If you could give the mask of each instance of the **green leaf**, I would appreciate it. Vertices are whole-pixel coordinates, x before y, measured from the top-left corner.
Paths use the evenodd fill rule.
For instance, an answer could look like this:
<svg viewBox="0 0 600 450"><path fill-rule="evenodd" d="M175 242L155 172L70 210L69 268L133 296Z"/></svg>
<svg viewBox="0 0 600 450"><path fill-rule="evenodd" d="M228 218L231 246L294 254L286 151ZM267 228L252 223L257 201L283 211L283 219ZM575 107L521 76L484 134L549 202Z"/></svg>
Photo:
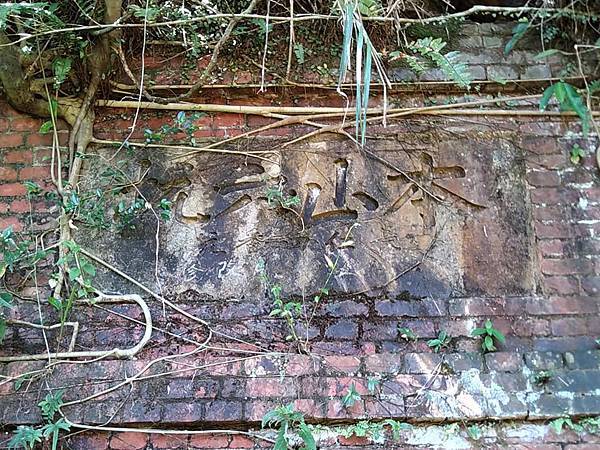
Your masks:
<svg viewBox="0 0 600 450"><path fill-rule="evenodd" d="M13 295L10 293L6 292L2 292L1 294L0 292L0 308L2 307L7 308L11 308L13 307L12 303Z"/></svg>
<svg viewBox="0 0 600 450"><path fill-rule="evenodd" d="M590 116L587 107L583 101L581 97L574 87L568 83L563 83L564 87L566 100L570 107L572 109L576 112L580 119L582 123L583 133L586 137L589 130L589 124Z"/></svg>
<svg viewBox="0 0 600 450"><path fill-rule="evenodd" d="M28 449L33 449L36 443L41 442L43 435L41 429L36 429L30 426L19 426L8 443L8 448L11 449L23 448Z"/></svg>
<svg viewBox="0 0 600 450"><path fill-rule="evenodd" d="M534 56L534 60L538 61L558 53L561 52L557 49L550 49L539 53Z"/></svg>
<svg viewBox="0 0 600 450"><path fill-rule="evenodd" d="M293 48L294 53L298 64L303 64L305 61L305 51L303 45L300 43L294 43Z"/></svg>
<svg viewBox="0 0 600 450"><path fill-rule="evenodd" d="M5 319L4 320L1 316L0 319L0 343L1 345L3 341L6 334L7 326Z"/></svg>
<svg viewBox="0 0 600 450"><path fill-rule="evenodd" d="M490 332L494 338L498 340L498 342L503 343L505 342L505 336L498 330L494 328L493 327L490 331Z"/></svg>
<svg viewBox="0 0 600 450"><path fill-rule="evenodd" d="M39 133L44 134L45 134L53 130L53 125L52 121L46 121L40 126Z"/></svg>
<svg viewBox="0 0 600 450"><path fill-rule="evenodd" d="M566 96L565 83L561 81L555 84L554 95L560 104L562 110L567 105L565 104L566 100Z"/></svg>
<svg viewBox="0 0 600 450"><path fill-rule="evenodd" d="M477 441L478 440L482 437L482 433L480 427L476 425L473 425L467 428L467 432L470 438Z"/></svg>
<svg viewBox="0 0 600 450"><path fill-rule="evenodd" d="M73 268L69 268L68 272L69 278L71 281L75 281L81 274L81 272L79 268L77 267L71 267Z"/></svg>
<svg viewBox="0 0 600 450"><path fill-rule="evenodd" d="M475 328L471 333L472 336L480 336L488 333L488 331L484 328Z"/></svg>
<svg viewBox="0 0 600 450"><path fill-rule="evenodd" d="M52 62L52 67L54 74L55 79L54 84L55 88L58 88L66 79L68 75L71 70L72 60L71 58L57 58Z"/></svg>
<svg viewBox="0 0 600 450"><path fill-rule="evenodd" d="M554 91L556 87L556 83L546 88L541 98L539 107L540 111L544 111L547 107L549 103L550 100L554 94Z"/></svg>
<svg viewBox="0 0 600 450"><path fill-rule="evenodd" d="M282 426L279 431L277 435L277 438L274 445L273 450L288 450L288 443L285 432L285 430Z"/></svg>
<svg viewBox="0 0 600 450"><path fill-rule="evenodd" d="M383 422L385 425L389 425L392 431L392 436L395 441L399 440L401 431L408 430L412 429L412 426L409 424L401 422L392 419L388 419Z"/></svg>
<svg viewBox="0 0 600 450"><path fill-rule="evenodd" d="M279 414L278 409L276 409L268 412L264 415L262 419L261 426L263 429L269 426L274 425L275 425L281 421Z"/></svg>
<svg viewBox="0 0 600 450"><path fill-rule="evenodd" d="M367 388L371 393L375 391L375 390L379 384L379 379L375 378L370 378L368 379Z"/></svg>
<svg viewBox="0 0 600 450"><path fill-rule="evenodd" d="M356 384L352 383L349 388L347 393L346 393L342 399L342 404L346 407L352 407L355 403L357 401L361 399L361 398L360 394L356 391L355 385Z"/></svg>
<svg viewBox="0 0 600 450"><path fill-rule="evenodd" d="M56 390L58 391L48 393L45 398L45 399L38 403L38 405L42 411L42 415L48 420L52 420L55 415L59 410L63 402L62 398L64 394L64 390Z"/></svg>
<svg viewBox="0 0 600 450"><path fill-rule="evenodd" d="M555 434L559 434L561 433L566 420L565 418L558 418L550 422L550 427L557 433Z"/></svg>
<svg viewBox="0 0 600 450"><path fill-rule="evenodd" d="M50 296L48 299L48 303L52 306L58 311L60 312L63 308L62 300L53 296Z"/></svg>
<svg viewBox="0 0 600 450"><path fill-rule="evenodd" d="M490 351L494 351L496 350L492 337L488 335L484 339L483 346L485 350Z"/></svg>
<svg viewBox="0 0 600 450"><path fill-rule="evenodd" d="M96 270L94 266L90 263L85 262L81 264L81 266L83 271L92 277L96 275Z"/></svg>
<svg viewBox="0 0 600 450"><path fill-rule="evenodd" d="M305 445L299 450L316 450L316 442L310 429L305 423L301 423L299 427L298 434L303 441Z"/></svg>
<svg viewBox="0 0 600 450"><path fill-rule="evenodd" d="M504 51L505 55L511 52L515 46L525 34L529 29L531 23L524 21L519 23L512 29L512 36L505 46Z"/></svg>

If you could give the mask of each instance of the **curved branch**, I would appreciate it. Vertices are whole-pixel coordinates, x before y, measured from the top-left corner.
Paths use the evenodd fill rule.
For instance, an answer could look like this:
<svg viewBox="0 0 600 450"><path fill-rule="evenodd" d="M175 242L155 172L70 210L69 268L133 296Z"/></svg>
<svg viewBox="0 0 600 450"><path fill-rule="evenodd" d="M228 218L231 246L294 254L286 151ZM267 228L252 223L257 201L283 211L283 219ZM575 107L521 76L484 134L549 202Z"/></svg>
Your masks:
<svg viewBox="0 0 600 450"><path fill-rule="evenodd" d="M101 351L74 351L50 353L43 353L31 355L27 355L4 357L0 357L0 362L44 360L50 358L58 359L85 358L94 358L112 356L119 358L132 358L141 351L150 339L153 329L151 313L145 301L138 294L122 295L107 295L99 292L99 297L92 300L86 300L81 302L92 306L96 303L106 303L110 304L119 303L129 300L138 304L142 310L145 321L145 330L144 334L140 340L135 346L124 349L116 348L111 350ZM28 326L41 327L36 324L28 324ZM51 326L43 328L51 328L56 327L56 325Z"/></svg>

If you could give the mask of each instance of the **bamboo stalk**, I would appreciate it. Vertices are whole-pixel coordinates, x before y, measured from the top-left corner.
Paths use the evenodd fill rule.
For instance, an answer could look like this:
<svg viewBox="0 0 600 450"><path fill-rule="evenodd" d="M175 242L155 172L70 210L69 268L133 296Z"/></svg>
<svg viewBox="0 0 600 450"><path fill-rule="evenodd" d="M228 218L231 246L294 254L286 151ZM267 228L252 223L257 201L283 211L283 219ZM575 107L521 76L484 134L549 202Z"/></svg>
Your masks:
<svg viewBox="0 0 600 450"><path fill-rule="evenodd" d="M96 106L100 106L116 108L136 108L160 110L191 111L261 115L269 116L273 114L300 115L318 115L322 117L332 117L348 114L348 108L336 107L306 107L229 105L185 103L169 103L163 104L152 102L143 102L124 100L112 100L100 99L96 101ZM523 96L487 99L470 102L464 102L453 104L411 108L387 108L387 114L399 113L422 110L455 109L463 106L467 107L507 101L528 100L540 97L540 95L527 95ZM370 115L384 113L384 108L369 108L366 113Z"/></svg>
<svg viewBox="0 0 600 450"><path fill-rule="evenodd" d="M421 81L417 82L390 82L392 90L408 90L417 88L442 87L454 86L459 90L468 91L465 89L459 88L454 81ZM295 87L330 90L336 90L337 84L293 83L269 83L264 86L268 88L291 88ZM261 84L251 83L249 84L215 84L202 86L202 89L242 89L246 88L251 89L259 88ZM542 78L519 80L506 80L507 84L514 85L526 85L560 81L561 78L555 77L549 78ZM149 91L168 90L178 90L189 89L194 85L188 84L159 85L147 85L146 87ZM140 87L138 86L115 82L111 82L112 86L118 89L133 91L137 91ZM501 83L491 80L482 80L480 81L473 81L473 84L480 85L497 85ZM340 85L342 89L355 89L356 83L344 83ZM575 81L584 79L580 76L562 78L562 81ZM383 86L381 82L371 82L371 89Z"/></svg>
<svg viewBox="0 0 600 450"><path fill-rule="evenodd" d="M232 113L252 115L260 115L271 117L275 114L294 115L312 115L306 118L331 118L347 114L347 108L333 107L251 106L243 105L224 105L210 104L176 103L161 104L150 102L107 100L100 99L96 101L97 106L113 108L136 108L160 110L187 111L197 111L217 113ZM492 109L494 110L475 110L463 109L463 107L478 106L486 104L520 100L535 99L541 95L528 95L510 98L501 98L453 104L411 108L393 108L387 110L387 114L438 114L471 115L558 116L572 116L577 114L571 111L563 112L553 111ZM367 110L367 115L383 114L383 108L371 108ZM593 112L597 116L600 112Z"/></svg>

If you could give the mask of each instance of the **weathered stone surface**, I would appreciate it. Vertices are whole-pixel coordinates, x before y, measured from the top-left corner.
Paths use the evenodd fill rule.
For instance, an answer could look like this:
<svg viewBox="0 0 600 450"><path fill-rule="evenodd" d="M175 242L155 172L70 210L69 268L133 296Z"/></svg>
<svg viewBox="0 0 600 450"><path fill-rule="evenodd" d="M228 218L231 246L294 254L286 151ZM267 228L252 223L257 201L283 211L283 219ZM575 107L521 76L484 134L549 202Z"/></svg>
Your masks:
<svg viewBox="0 0 600 450"><path fill-rule="evenodd" d="M176 295L195 291L198 301L225 298L246 302L230 304L222 313L225 320L268 313L265 288L255 267L262 258L268 278L281 284L286 295L316 292L325 281L327 274L325 255L339 262L329 289L349 294L359 292L372 296L386 292L408 299L426 297L441 298L466 293L513 294L531 290L528 214L524 196L523 167L519 164L518 151L507 142L474 139L440 143L425 149L403 138L378 141L372 151L390 162L387 166L356 152L349 143L330 139L299 144L293 151L266 153L272 162L249 162L233 156L198 155L184 163L171 161L155 152L145 155L151 164L142 190L148 198L171 197L175 202L175 219L162 227L160 273L163 289ZM153 224L149 222L128 233L130 241L126 253L112 242L96 241L88 244L124 271L144 275L146 284L154 284L152 271L144 268L145 261L153 261ZM278 180L286 180L281 190L284 196L298 195L301 204L287 209L267 204L266 192L277 187ZM347 303L349 314L361 314L365 310ZM509 261L501 257L508 249L516 257ZM351 244L342 246L346 235ZM130 258L132 247L138 258ZM222 170L224 165L231 167L229 173Z"/></svg>

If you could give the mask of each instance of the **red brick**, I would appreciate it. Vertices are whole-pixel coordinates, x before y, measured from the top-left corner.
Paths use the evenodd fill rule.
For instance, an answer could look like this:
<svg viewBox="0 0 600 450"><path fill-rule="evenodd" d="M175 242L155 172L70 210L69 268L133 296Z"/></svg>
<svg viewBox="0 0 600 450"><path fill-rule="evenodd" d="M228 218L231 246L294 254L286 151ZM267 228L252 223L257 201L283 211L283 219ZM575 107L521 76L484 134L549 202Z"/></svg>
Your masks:
<svg viewBox="0 0 600 450"><path fill-rule="evenodd" d="M523 357L521 354L508 352L495 352L485 354L485 359L487 366L490 370L508 372L512 372L521 370L523 363Z"/></svg>
<svg viewBox="0 0 600 450"><path fill-rule="evenodd" d="M7 213L9 209L9 205L8 203L0 202L0 214L2 214Z"/></svg>
<svg viewBox="0 0 600 450"><path fill-rule="evenodd" d="M558 259L546 259L541 260L541 269L543 274L550 275L563 275L584 274L589 274L592 270L592 265L590 260L580 258Z"/></svg>
<svg viewBox="0 0 600 450"><path fill-rule="evenodd" d="M15 181L17 178L17 173L13 168L5 167L0 167L0 180L9 181Z"/></svg>
<svg viewBox="0 0 600 450"><path fill-rule="evenodd" d="M328 397L339 396L344 396L349 390L353 384L355 389L360 395L368 395L369 393L367 386L367 380L363 378L339 377L340 378L330 377L319 381L321 393Z"/></svg>
<svg viewBox="0 0 600 450"><path fill-rule="evenodd" d="M561 179L562 183L566 185L573 184L579 184L590 183L594 181L594 174L581 168L582 167L577 167L575 171L571 172L566 172L566 171L561 174Z"/></svg>
<svg viewBox="0 0 600 450"><path fill-rule="evenodd" d="M213 116L213 123L215 127L220 128L240 127L245 125L245 115L241 114L227 113L221 113Z"/></svg>
<svg viewBox="0 0 600 450"><path fill-rule="evenodd" d="M568 241L564 240L552 239L550 240L543 240L538 242L538 247L541 252L543 256L559 256L564 254L567 246Z"/></svg>
<svg viewBox="0 0 600 450"><path fill-rule="evenodd" d="M338 441L340 445L347 446L366 446L371 444L370 440L369 439L365 437L361 437L353 436L347 438L343 436L339 436Z"/></svg>
<svg viewBox="0 0 600 450"><path fill-rule="evenodd" d="M19 150L7 152L4 156L4 163L16 163L31 164L33 160L33 155L31 150Z"/></svg>
<svg viewBox="0 0 600 450"><path fill-rule="evenodd" d="M554 154L550 155L527 155L527 161L529 166L537 168L544 168L553 170L562 169L572 165L570 162L568 162L566 154Z"/></svg>
<svg viewBox="0 0 600 450"><path fill-rule="evenodd" d="M550 334L550 324L548 320L536 318L527 318L523 319L515 319L512 324L512 334L521 337L546 336Z"/></svg>
<svg viewBox="0 0 600 450"><path fill-rule="evenodd" d="M285 367L285 371L286 375L293 376L312 374L314 374L318 372L320 368L321 364L319 359L308 355L288 355Z"/></svg>
<svg viewBox="0 0 600 450"><path fill-rule="evenodd" d="M551 205L560 204L574 204L579 200L581 193L576 190L571 189L549 188L538 188L530 190L531 199L534 204L547 204Z"/></svg>
<svg viewBox="0 0 600 450"><path fill-rule="evenodd" d="M216 129L209 129L205 130L197 130L193 133L196 138L220 138L224 137L225 133L225 130L221 129L220 130Z"/></svg>
<svg viewBox="0 0 600 450"><path fill-rule="evenodd" d="M225 448L229 445L229 436L225 435L226 434L221 435L201 434L196 434L191 436L190 446L200 449Z"/></svg>
<svg viewBox="0 0 600 450"><path fill-rule="evenodd" d="M278 398L277 400L257 400L247 401L245 404L245 413L244 418L248 421L261 421L265 414L282 405Z"/></svg>
<svg viewBox="0 0 600 450"><path fill-rule="evenodd" d="M317 401L313 399L297 399L293 402L295 410L302 412L306 417L317 418L323 417L322 405L320 401Z"/></svg>
<svg viewBox="0 0 600 450"><path fill-rule="evenodd" d="M532 137L528 136L523 138L522 146L530 152L541 155L558 154L563 151L559 148L557 140L552 138Z"/></svg>
<svg viewBox="0 0 600 450"><path fill-rule="evenodd" d="M589 276L591 277L586 277L581 280L581 285L585 292L591 295L600 295L600 276Z"/></svg>
<svg viewBox="0 0 600 450"><path fill-rule="evenodd" d="M544 290L547 294L557 294L564 295L575 294L579 293L579 286L578 282L575 278L567 276L545 276L543 280Z"/></svg>
<svg viewBox="0 0 600 450"><path fill-rule="evenodd" d="M355 373L358 369L360 365L360 360L358 357L350 356L326 356L323 361L323 365L328 372L334 372Z"/></svg>
<svg viewBox="0 0 600 450"><path fill-rule="evenodd" d="M17 200L13 201L10 205L10 211L14 213L25 213L30 211L30 206L29 201L21 199L22 200Z"/></svg>
<svg viewBox="0 0 600 450"><path fill-rule="evenodd" d="M552 320L551 323L552 334L555 336L566 336L583 335L587 334L587 323L585 318L558 318Z"/></svg>
<svg viewBox="0 0 600 450"><path fill-rule="evenodd" d="M26 194L26 188L22 184L18 183L10 183L6 184L0 184L0 196L21 196Z"/></svg>
<svg viewBox="0 0 600 450"><path fill-rule="evenodd" d="M23 131L38 132L42 122L42 120L31 117L23 117L19 118L12 118L10 126L11 130L16 131Z"/></svg>
<svg viewBox="0 0 600 450"><path fill-rule="evenodd" d="M68 443L67 448L74 450L105 450L109 448L109 433L94 433L88 432L82 435L76 435L68 438Z"/></svg>
<svg viewBox="0 0 600 450"><path fill-rule="evenodd" d="M253 378L247 380L245 395L256 398L271 397L290 397L294 396L296 390L293 382L288 379L281 380L278 378Z"/></svg>
<svg viewBox="0 0 600 450"><path fill-rule="evenodd" d="M364 400L359 400L354 403L351 407L345 407L341 399L332 399L328 401L327 400L326 409L327 418L332 419L350 419L348 418L356 419L363 418L365 414Z"/></svg>
<svg viewBox="0 0 600 450"><path fill-rule="evenodd" d="M0 135L0 148L10 148L17 147L23 144L23 135L19 134L11 134L5 133Z"/></svg>
<svg viewBox="0 0 600 450"><path fill-rule="evenodd" d="M581 228L576 226L564 224L544 224L537 222L534 224L535 230L535 235L540 239L564 239L589 235Z"/></svg>
<svg viewBox="0 0 600 450"><path fill-rule="evenodd" d="M110 443L111 449L118 450L141 450L146 448L148 439L147 435L143 433L131 432L124 432L116 434L112 437Z"/></svg>
<svg viewBox="0 0 600 450"><path fill-rule="evenodd" d="M540 221L550 221L559 222L564 221L568 213L567 207L563 206L549 206L535 205L533 211L533 215L535 220Z"/></svg>
<svg viewBox="0 0 600 450"><path fill-rule="evenodd" d="M526 306L526 312L535 315L551 315L574 314L579 314L598 313L600 301L600 299L592 297L551 297L549 298L534 298L528 299Z"/></svg>
<svg viewBox="0 0 600 450"><path fill-rule="evenodd" d="M50 166L42 166L40 167L25 167L19 171L19 180L41 180L45 179L50 178Z"/></svg>
<svg viewBox="0 0 600 450"><path fill-rule="evenodd" d="M187 448L188 435L175 435L169 434L165 435L153 434L151 438L152 449L155 450L174 449Z"/></svg>
<svg viewBox="0 0 600 450"><path fill-rule="evenodd" d="M27 144L33 146L51 146L53 143L53 136L52 132L47 134L32 134L27 137Z"/></svg>
<svg viewBox="0 0 600 450"><path fill-rule="evenodd" d="M532 186L540 187L559 186L560 182L559 176L557 172L544 170L545 171L532 171L527 174L526 177L527 182Z"/></svg>
<svg viewBox="0 0 600 450"><path fill-rule="evenodd" d="M366 369L368 372L381 373L398 373L401 369L403 361L403 356L400 354L393 354L383 353L368 356L365 360Z"/></svg>
<svg viewBox="0 0 600 450"><path fill-rule="evenodd" d="M235 448L233 449L242 448L254 448L254 440L251 439L245 436L239 435L233 435L230 443L228 448Z"/></svg>

